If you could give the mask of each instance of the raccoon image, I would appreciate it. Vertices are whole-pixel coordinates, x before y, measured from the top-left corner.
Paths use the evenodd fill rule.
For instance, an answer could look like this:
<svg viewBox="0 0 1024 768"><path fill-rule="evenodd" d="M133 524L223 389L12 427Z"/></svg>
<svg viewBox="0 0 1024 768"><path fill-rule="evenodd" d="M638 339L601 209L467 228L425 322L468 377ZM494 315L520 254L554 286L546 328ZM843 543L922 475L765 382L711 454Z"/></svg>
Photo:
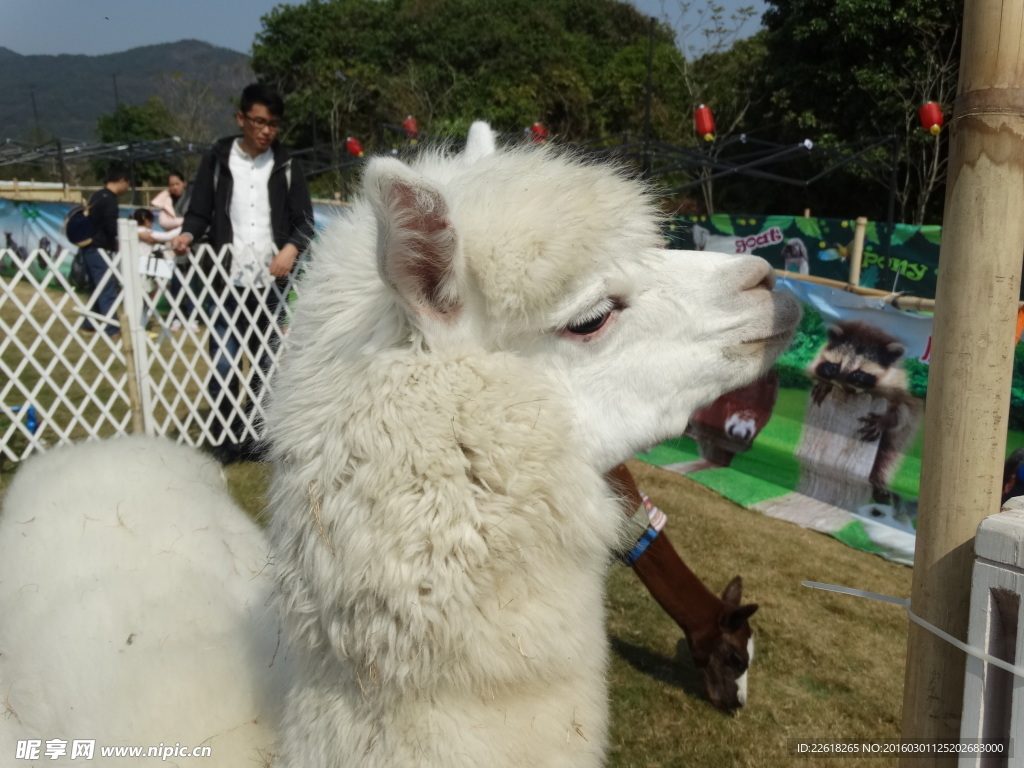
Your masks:
<svg viewBox="0 0 1024 768"><path fill-rule="evenodd" d="M818 405L833 387L840 387L848 392L864 392L890 390L899 393L907 393L906 375L902 367L897 364L905 353L905 348L899 340L878 327L864 322L849 321L836 324L828 327L828 340L808 367L808 372L816 382L811 394Z"/></svg>
<svg viewBox="0 0 1024 768"><path fill-rule="evenodd" d="M893 498L888 486L908 444L915 434L921 415L920 402L908 392L906 374L901 364L906 349L900 341L879 327L863 322L849 321L830 326L826 342L806 370L814 382L805 416L804 433L797 454L802 463L801 491L829 503L853 510L872 502L886 504Z"/></svg>

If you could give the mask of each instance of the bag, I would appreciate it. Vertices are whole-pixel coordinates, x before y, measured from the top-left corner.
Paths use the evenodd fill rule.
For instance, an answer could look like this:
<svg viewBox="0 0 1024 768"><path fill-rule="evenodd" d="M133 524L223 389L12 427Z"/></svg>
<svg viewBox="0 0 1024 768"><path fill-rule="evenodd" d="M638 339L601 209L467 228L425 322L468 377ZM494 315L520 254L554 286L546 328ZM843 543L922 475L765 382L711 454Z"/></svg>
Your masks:
<svg viewBox="0 0 1024 768"><path fill-rule="evenodd" d="M64 219L64 234L68 241L80 248L90 245L96 234L96 228L94 223L88 216L88 205L79 205L72 208Z"/></svg>
<svg viewBox="0 0 1024 768"><path fill-rule="evenodd" d="M93 289L93 283L88 269L85 263L83 252L79 250L75 254L72 260L69 272L69 280L71 284L76 290L87 293L91 293Z"/></svg>

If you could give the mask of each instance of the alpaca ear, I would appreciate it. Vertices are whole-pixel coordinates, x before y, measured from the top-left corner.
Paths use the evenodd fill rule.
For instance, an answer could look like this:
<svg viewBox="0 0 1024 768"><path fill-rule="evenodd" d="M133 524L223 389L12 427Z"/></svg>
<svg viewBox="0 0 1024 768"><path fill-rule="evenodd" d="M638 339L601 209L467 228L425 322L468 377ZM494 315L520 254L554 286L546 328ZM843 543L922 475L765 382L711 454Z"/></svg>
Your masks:
<svg viewBox="0 0 1024 768"><path fill-rule="evenodd" d="M409 309L418 314L426 314L447 320L457 317L461 306L459 283L462 267L458 235L451 221L448 203L441 191L401 162L387 157L371 161L366 171L364 187L376 217L378 238L377 246L378 270L384 282L393 288Z"/></svg>
<svg viewBox="0 0 1024 768"><path fill-rule="evenodd" d="M743 583L741 576L735 576L729 583L723 592L721 598L724 603L729 606L734 608L739 606L742 598Z"/></svg>
<svg viewBox="0 0 1024 768"><path fill-rule="evenodd" d="M475 121L470 127L463 157L468 163L474 163L480 159L496 152L495 135L488 123L483 121Z"/></svg>
<svg viewBox="0 0 1024 768"><path fill-rule="evenodd" d="M722 631L726 633L735 633L747 623L749 619L758 609L758 604L746 604L726 612L719 620L719 626Z"/></svg>

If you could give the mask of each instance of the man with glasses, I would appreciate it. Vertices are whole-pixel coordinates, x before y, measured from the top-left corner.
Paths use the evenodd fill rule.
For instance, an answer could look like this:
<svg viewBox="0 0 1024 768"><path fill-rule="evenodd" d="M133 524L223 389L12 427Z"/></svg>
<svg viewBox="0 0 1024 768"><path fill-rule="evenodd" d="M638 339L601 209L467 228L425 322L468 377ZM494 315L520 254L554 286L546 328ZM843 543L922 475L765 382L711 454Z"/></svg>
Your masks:
<svg viewBox="0 0 1024 768"><path fill-rule="evenodd" d="M242 458L245 426L236 406L241 384L241 351L243 343L258 364L251 373L249 412L260 393L271 363L267 348L276 349L280 339L278 325L290 273L313 234L312 204L302 167L277 140L285 107L280 95L267 85L256 83L244 88L236 118L243 135L218 140L200 162L181 233L172 240L172 247L181 254L205 235L211 248L203 248L199 267L212 286L211 316L210 353L216 369L207 389L219 417L210 424L214 443L221 442L214 454L224 464ZM230 427L227 437L223 433L225 425Z"/></svg>

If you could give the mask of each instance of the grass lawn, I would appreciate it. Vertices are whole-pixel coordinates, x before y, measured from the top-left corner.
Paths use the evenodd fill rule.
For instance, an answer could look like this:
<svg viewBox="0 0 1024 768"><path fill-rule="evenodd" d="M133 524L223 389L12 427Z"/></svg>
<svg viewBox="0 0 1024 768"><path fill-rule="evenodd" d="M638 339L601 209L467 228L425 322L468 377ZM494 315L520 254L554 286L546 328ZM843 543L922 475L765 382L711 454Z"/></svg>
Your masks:
<svg viewBox="0 0 1024 768"><path fill-rule="evenodd" d="M802 738L894 738L899 737L907 621L904 612L892 606L807 589L800 582L807 580L851 586L886 594L908 596L912 570L852 549L833 539L737 506L694 481L637 461L629 465L641 488L670 516L666 531L686 562L717 593L737 574L744 577L745 600L761 605L751 622L756 634L755 660L750 671L750 702L735 718L722 715L705 700L678 628L656 605L628 568L613 566L609 579L608 624L612 647L613 752L610 766L685 766L692 768L728 766L793 766L786 740ZM842 765L895 766L896 760L845 758Z"/></svg>

